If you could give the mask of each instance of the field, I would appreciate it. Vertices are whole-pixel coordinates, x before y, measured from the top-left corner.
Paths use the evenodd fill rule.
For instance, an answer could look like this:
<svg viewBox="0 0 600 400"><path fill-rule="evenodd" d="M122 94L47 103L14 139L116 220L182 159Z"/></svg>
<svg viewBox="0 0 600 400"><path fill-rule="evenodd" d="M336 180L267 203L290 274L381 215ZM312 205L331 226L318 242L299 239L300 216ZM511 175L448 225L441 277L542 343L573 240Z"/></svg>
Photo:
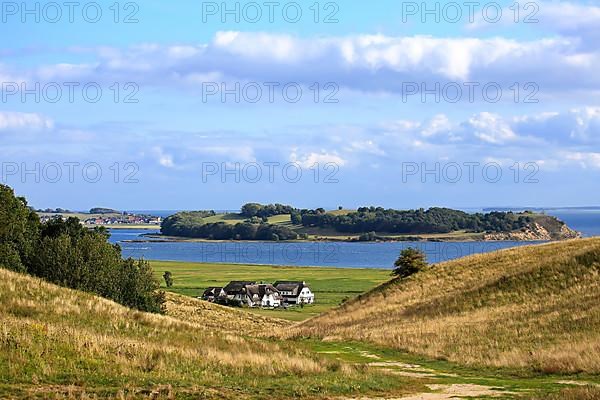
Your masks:
<svg viewBox="0 0 600 400"><path fill-rule="evenodd" d="M204 223L216 223L223 222L229 224L234 224L241 223L249 218L243 216L239 214L231 213L225 214L219 214L209 217L203 218ZM268 223L273 224L285 224L283 225L291 224L291 216L288 214L282 215L273 216L268 219Z"/></svg>
<svg viewBox="0 0 600 400"><path fill-rule="evenodd" d="M346 304L342 307L310 320L285 333L294 337L316 337L331 340L347 340L364 341L402 350L432 358L447 360L464 365L515 368L543 373L579 373L600 374L600 237L534 246L528 246L468 257L438 264L421 273L406 279L395 279Z"/></svg>
<svg viewBox="0 0 600 400"><path fill-rule="evenodd" d="M162 275L165 271L169 271L173 274L174 286L169 290L175 293L196 297L200 296L206 287L215 286L223 286L233 280L249 280L272 283L278 280L295 280L306 281L311 287L316 296L316 304L308 305L303 308L290 308L286 310L269 310L251 309L250 311L258 314L291 320L299 321L315 316L336 306L346 299L352 298L390 279L390 271L374 269L309 268L305 267L283 267L231 264L215 264L151 261L152 266L158 278L164 283Z"/></svg>
<svg viewBox="0 0 600 400"><path fill-rule="evenodd" d="M195 295L197 289L235 279L305 279L315 284L318 300L320 287L331 300L323 315L297 323L288 319L305 319L318 311L309 307L291 314L270 312L279 319L244 309L223 307L175 293L167 293L167 316L137 312L93 295L62 288L31 277L0 269L0 399L265 399L310 399L373 400L377 399L446 400L455 398L587 400L600 399L599 344L599 313L600 238L506 250L444 263L406 280L391 280L361 296L357 294L389 279L388 271L375 270L327 269L152 262L158 275L167 268L175 275L175 292ZM330 309L340 297L347 295L354 298L339 308Z"/></svg>

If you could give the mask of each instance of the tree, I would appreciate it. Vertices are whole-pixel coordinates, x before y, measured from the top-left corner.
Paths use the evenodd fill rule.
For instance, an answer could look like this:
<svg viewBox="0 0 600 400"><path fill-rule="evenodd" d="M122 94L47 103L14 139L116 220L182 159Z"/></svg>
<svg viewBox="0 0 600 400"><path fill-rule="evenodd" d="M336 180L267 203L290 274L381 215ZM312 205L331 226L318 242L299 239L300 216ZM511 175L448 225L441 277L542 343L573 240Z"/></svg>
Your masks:
<svg viewBox="0 0 600 400"><path fill-rule="evenodd" d="M171 288L173 285L173 281L172 274L170 271L166 271L163 275L167 288Z"/></svg>
<svg viewBox="0 0 600 400"><path fill-rule="evenodd" d="M122 259L119 245L110 243L108 231L102 228L91 230L85 228L76 217L63 221L60 217L41 224L36 213L28 208L25 199L14 196L14 192L8 186L0 185L0 267L30 274L56 284L74 289L93 293L112 300L129 307L148 312L165 312L165 294L159 291L159 283L155 278L149 264L142 260Z"/></svg>
<svg viewBox="0 0 600 400"><path fill-rule="evenodd" d="M419 272L424 269L427 265L426 257L425 253L420 250L415 248L410 247L401 251L400 256L394 264L396 268L393 270L393 274L404 278L412 275Z"/></svg>

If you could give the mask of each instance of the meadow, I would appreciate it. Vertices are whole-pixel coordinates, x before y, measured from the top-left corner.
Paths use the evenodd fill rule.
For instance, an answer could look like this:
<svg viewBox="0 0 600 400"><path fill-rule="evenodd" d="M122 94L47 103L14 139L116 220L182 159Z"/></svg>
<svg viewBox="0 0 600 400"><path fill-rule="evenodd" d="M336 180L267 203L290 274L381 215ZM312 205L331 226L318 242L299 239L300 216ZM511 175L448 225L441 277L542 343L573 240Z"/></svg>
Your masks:
<svg viewBox="0 0 600 400"><path fill-rule="evenodd" d="M249 309L249 311L257 314L297 321L303 320L320 314L340 304L365 292L390 279L390 271L375 269L351 269L312 267L297 267L227 264L191 263L164 261L150 261L152 268L166 291L165 283L162 277L165 271L169 271L173 274L174 284L168 291L184 295L195 297L201 296L205 289L212 286L224 286L232 280L247 280L272 283L278 280L291 280L306 281L310 286L316 297L316 304L280 310Z"/></svg>

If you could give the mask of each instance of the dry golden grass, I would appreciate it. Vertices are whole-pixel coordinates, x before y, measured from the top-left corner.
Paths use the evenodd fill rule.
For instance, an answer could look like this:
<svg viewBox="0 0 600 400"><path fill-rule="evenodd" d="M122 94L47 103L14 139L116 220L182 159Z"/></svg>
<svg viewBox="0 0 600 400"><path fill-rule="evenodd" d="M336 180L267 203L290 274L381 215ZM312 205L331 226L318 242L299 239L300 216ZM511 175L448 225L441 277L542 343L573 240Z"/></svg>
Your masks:
<svg viewBox="0 0 600 400"><path fill-rule="evenodd" d="M331 339L347 339L368 341L428 356L471 365L518 367L548 372L567 373L581 372L600 373L600 239L594 238L518 248L473 256L436 265L408 279L394 279L357 299L286 331L284 337L310 336Z"/></svg>
<svg viewBox="0 0 600 400"><path fill-rule="evenodd" d="M334 361L325 361L312 354L285 344L251 338L254 334L287 326L287 322L227 309L174 295L169 295L169 306L173 315L183 319L138 312L101 298L52 285L38 279L0 269L0 398L4 398L1 385L10 385L12 389L24 387L32 391L56 386L56 394L73 385L80 391L89 388L107 388L114 396L123 387L144 387L169 384L195 392L193 387L200 387L202 393L218 390L218 398L243 397L237 390L258 390L260 379L277 379L290 376L297 382L298 388L291 383L287 389L296 390L312 380L318 381L320 376L335 371L338 378L359 376L356 372ZM247 378L256 381L241 385Z"/></svg>
<svg viewBox="0 0 600 400"><path fill-rule="evenodd" d="M290 321L262 316L238 309L217 305L186 296L166 292L167 306L167 314L175 318L193 323L202 326L204 330L213 332L230 333L237 335L252 336L261 336L292 325Z"/></svg>
<svg viewBox="0 0 600 400"><path fill-rule="evenodd" d="M553 395L541 397L536 397L536 400L600 400L600 388L593 386L585 386L581 387L577 387L567 388L562 390L558 393Z"/></svg>

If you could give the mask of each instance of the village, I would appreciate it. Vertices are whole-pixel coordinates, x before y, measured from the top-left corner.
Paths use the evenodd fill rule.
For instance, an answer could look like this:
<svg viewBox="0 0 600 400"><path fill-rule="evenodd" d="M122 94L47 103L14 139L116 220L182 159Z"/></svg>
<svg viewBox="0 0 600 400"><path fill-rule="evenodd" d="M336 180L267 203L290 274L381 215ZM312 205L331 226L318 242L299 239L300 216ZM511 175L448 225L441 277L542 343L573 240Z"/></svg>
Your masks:
<svg viewBox="0 0 600 400"><path fill-rule="evenodd" d="M72 216L79 218L82 224L89 227L102 226L118 226L125 227L140 226L144 225L149 226L155 226L159 228L162 221L161 217L149 215L141 215L125 212L121 213L101 214L89 214L70 212L48 212L39 210L40 222L45 223L49 221L58 219L63 221Z"/></svg>
<svg viewBox="0 0 600 400"><path fill-rule="evenodd" d="M303 307L304 305L313 304L315 300L315 296L305 281L278 281L272 284L262 283L258 283L251 281L233 281L223 287L210 287L206 289L200 299L210 302L232 306L258 308L286 308L290 306L298 306Z"/></svg>
<svg viewBox="0 0 600 400"><path fill-rule="evenodd" d="M123 213L122 215L116 216L100 216L89 218L83 221L84 224L93 226L94 225L155 225L159 227L162 221L161 217Z"/></svg>

